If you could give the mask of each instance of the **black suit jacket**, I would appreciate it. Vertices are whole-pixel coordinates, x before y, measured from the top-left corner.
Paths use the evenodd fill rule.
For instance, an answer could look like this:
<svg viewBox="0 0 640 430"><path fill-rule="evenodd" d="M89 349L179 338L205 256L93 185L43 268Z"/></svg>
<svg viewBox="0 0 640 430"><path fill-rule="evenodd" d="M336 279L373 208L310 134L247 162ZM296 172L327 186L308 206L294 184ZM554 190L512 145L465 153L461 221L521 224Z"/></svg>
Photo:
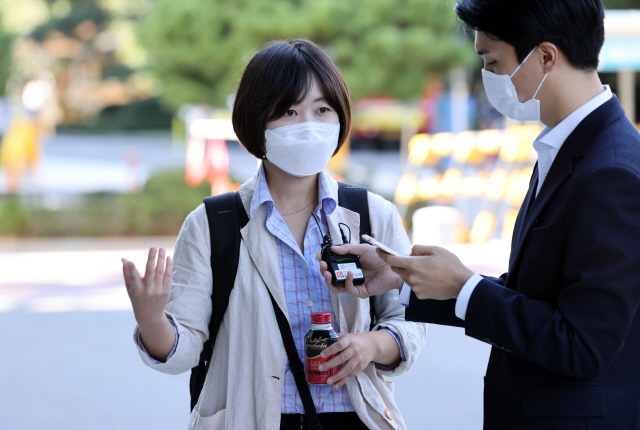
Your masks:
<svg viewBox="0 0 640 430"><path fill-rule="evenodd" d="M485 429L591 429L640 429L640 293L640 133L628 120L615 96L584 119L562 146L538 195L534 200L537 168L515 225L508 273L499 278L483 278L471 296L464 322L454 315L455 301L419 300L413 295L406 313L407 320L462 326L467 335L493 345L485 379Z"/></svg>

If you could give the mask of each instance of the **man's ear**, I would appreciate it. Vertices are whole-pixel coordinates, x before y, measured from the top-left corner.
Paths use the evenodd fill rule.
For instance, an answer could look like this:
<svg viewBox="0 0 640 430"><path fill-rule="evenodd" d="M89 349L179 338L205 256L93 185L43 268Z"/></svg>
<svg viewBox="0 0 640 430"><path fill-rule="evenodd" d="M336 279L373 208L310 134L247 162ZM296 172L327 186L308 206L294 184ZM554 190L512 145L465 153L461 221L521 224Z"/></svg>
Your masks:
<svg viewBox="0 0 640 430"><path fill-rule="evenodd" d="M557 65L561 55L562 55L560 51L555 44L548 42L542 42L539 47L543 54L542 60L545 73L549 73L553 71Z"/></svg>

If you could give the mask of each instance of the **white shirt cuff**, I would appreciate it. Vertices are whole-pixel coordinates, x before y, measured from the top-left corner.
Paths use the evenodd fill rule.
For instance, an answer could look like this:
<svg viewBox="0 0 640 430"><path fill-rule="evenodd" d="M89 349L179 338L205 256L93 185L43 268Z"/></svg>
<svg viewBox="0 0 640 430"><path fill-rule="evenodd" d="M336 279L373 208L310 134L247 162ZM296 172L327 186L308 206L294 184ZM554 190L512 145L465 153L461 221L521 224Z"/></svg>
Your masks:
<svg viewBox="0 0 640 430"><path fill-rule="evenodd" d="M467 310L469 301L472 294L474 290L480 281L483 280L482 276L475 274L470 277L461 290L459 294L456 303L455 310L455 314L459 319L465 320Z"/></svg>
<svg viewBox="0 0 640 430"><path fill-rule="evenodd" d="M411 290L408 284L404 283L400 292L398 300L403 306L408 307L409 305L410 300Z"/></svg>

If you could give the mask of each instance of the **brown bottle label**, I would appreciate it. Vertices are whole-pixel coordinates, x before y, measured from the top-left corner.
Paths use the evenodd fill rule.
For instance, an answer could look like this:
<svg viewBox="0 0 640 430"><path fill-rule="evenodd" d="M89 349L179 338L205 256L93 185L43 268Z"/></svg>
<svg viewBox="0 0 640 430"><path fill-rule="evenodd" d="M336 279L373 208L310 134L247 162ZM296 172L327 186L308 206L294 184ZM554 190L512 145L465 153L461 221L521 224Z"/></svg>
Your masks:
<svg viewBox="0 0 640 430"><path fill-rule="evenodd" d="M320 355L323 350L332 344L338 341L338 339L334 338L319 336L314 336L313 334L305 340L305 365L306 379L308 383L318 385L326 385L327 378L336 374L339 370L340 366L322 371L318 370L319 365L330 360L338 354L335 354L329 357L322 358Z"/></svg>

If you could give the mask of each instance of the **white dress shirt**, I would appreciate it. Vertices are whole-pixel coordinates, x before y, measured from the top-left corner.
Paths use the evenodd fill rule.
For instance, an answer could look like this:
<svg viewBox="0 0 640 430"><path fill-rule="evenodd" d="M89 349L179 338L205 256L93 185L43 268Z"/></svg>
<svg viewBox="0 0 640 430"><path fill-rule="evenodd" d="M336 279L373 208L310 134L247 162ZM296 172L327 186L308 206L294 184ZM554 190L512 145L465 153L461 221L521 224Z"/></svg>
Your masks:
<svg viewBox="0 0 640 430"><path fill-rule="evenodd" d="M609 86L604 86L604 91L583 105L572 113L560 123L552 129L545 127L541 133L536 139L532 145L538 154L538 186L536 192L537 196L560 149L568 137L583 120L592 112L612 98L612 93ZM455 308L455 313L458 318L465 320L468 304L471 296L478 283L482 280L481 276L474 274L463 287L459 294Z"/></svg>
<svg viewBox="0 0 640 430"><path fill-rule="evenodd" d="M560 149L568 137L585 118L599 107L612 98L612 93L609 86L604 86L604 91L583 105L572 113L555 127L552 129L545 127L532 145L538 154L538 184L536 192L537 197L554 161ZM455 313L457 317L464 320L471 295L478 284L483 279L479 274L474 274L465 284L460 292L456 302ZM408 306L409 287L406 283L403 287L400 297L403 305Z"/></svg>

